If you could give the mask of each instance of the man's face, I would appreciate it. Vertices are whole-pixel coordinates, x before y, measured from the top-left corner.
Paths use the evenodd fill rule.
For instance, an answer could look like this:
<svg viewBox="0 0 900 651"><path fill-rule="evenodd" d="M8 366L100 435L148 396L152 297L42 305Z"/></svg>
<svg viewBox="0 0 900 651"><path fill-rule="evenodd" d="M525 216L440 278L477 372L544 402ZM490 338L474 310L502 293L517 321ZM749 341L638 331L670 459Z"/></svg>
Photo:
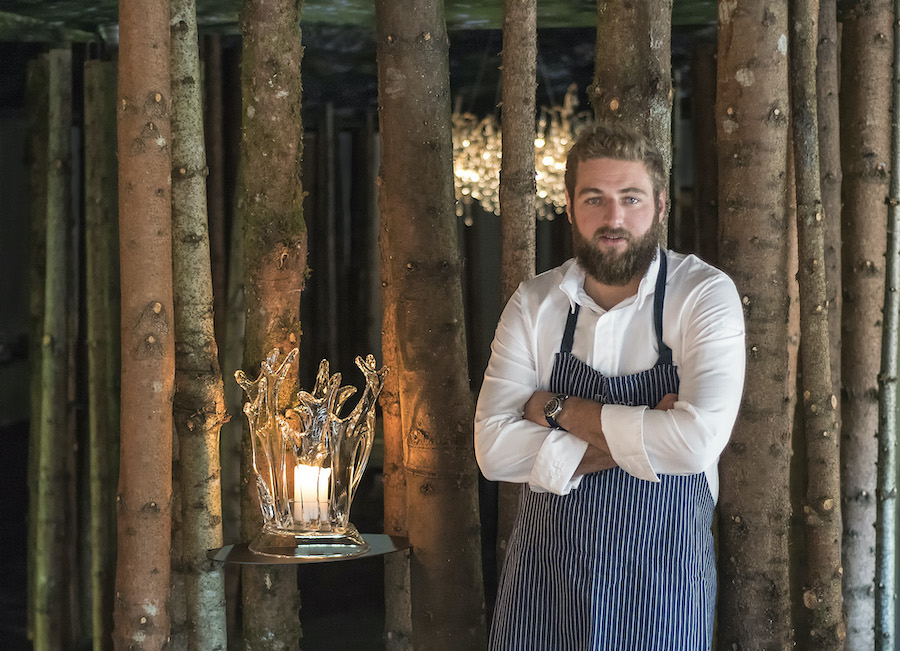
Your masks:
<svg viewBox="0 0 900 651"><path fill-rule="evenodd" d="M660 232L664 205L663 196L656 200L650 178L643 163L639 161L624 161L607 158L582 160L578 164L574 196L567 195L568 212L573 234L573 246L576 258L589 275L600 283L619 286L626 285L637 276L644 273L655 255Z"/></svg>

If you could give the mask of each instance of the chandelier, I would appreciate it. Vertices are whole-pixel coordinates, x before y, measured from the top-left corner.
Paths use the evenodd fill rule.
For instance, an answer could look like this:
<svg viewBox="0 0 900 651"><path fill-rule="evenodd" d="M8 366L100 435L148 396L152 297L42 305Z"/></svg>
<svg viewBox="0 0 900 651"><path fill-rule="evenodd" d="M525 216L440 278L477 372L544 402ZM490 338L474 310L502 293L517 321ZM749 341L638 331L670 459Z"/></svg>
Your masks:
<svg viewBox="0 0 900 651"><path fill-rule="evenodd" d="M495 114L479 119L470 113L455 112L452 116L452 131L457 215L465 218L466 225L472 225L471 206L478 203L485 212L500 214L499 192L502 144L500 124ZM535 148L536 217L551 220L557 215L565 212L565 194L564 179L566 155L575 137L590 120L588 112L575 113L578 103L576 87L573 83L567 90L562 106L542 107L536 127Z"/></svg>

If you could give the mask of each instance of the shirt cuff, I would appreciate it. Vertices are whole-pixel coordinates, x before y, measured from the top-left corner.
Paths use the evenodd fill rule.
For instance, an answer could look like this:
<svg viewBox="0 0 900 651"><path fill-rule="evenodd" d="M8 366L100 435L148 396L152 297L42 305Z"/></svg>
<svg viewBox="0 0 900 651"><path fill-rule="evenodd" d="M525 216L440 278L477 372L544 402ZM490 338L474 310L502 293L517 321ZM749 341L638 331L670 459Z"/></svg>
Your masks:
<svg viewBox="0 0 900 651"><path fill-rule="evenodd" d="M549 492L564 496L580 484L581 477L573 478L578 466L582 459L588 446L586 442L561 429L552 429L544 441L536 457L529 479L530 487L537 492Z"/></svg>
<svg viewBox="0 0 900 651"><path fill-rule="evenodd" d="M601 414L602 429L613 460L627 473L639 479L655 482L661 481L652 467L643 442L643 422L644 412L648 407L634 407L619 405L604 404Z"/></svg>

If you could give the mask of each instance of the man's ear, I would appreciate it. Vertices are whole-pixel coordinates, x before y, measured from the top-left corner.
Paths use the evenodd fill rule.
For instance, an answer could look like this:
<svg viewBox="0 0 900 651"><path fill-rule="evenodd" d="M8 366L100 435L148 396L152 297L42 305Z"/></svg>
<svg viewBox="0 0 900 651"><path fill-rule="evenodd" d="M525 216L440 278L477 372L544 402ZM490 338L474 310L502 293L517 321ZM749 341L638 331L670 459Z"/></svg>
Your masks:
<svg viewBox="0 0 900 651"><path fill-rule="evenodd" d="M573 224L572 211L572 204L570 196L567 189L565 193L566 197L566 212L569 224Z"/></svg>
<svg viewBox="0 0 900 651"><path fill-rule="evenodd" d="M665 190L661 190L659 195L658 204L658 221L661 223L664 219L666 212L666 194Z"/></svg>

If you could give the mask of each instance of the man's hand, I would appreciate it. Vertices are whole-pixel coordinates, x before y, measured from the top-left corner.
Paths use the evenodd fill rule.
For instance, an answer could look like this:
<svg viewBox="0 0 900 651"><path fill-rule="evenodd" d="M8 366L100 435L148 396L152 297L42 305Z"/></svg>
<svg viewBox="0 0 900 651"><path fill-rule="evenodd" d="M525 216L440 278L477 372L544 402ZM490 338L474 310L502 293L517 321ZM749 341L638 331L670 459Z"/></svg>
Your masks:
<svg viewBox="0 0 900 651"><path fill-rule="evenodd" d="M549 427L543 409L546 403L557 394L547 391L535 391L525 404L524 409L524 418L537 424Z"/></svg>

